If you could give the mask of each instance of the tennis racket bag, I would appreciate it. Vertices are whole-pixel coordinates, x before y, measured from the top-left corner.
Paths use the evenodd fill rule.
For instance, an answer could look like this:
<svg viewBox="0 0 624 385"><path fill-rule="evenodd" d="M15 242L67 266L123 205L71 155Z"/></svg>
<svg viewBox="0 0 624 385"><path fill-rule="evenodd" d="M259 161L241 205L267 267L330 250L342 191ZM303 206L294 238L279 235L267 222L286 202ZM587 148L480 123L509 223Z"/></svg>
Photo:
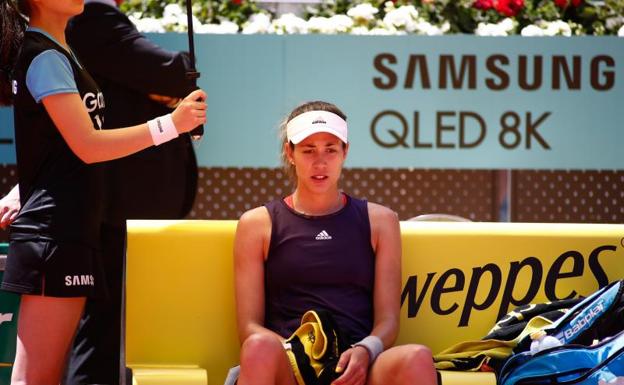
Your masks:
<svg viewBox="0 0 624 385"><path fill-rule="evenodd" d="M545 349L533 355L527 351L523 351L513 355L509 358L498 374L498 385L542 384L609 385L615 384L624 385L624 302L624 281L620 280L606 286L586 298L573 307L562 317L544 329L547 335L555 337L562 345ZM527 350L531 340L528 338L519 344L519 348ZM590 346L594 340L601 340L600 343Z"/></svg>
<svg viewBox="0 0 624 385"><path fill-rule="evenodd" d="M573 345L563 345L542 351L532 356L527 352L513 356L502 369L498 385L547 385L558 384L581 385L624 385L624 331L593 346Z"/></svg>

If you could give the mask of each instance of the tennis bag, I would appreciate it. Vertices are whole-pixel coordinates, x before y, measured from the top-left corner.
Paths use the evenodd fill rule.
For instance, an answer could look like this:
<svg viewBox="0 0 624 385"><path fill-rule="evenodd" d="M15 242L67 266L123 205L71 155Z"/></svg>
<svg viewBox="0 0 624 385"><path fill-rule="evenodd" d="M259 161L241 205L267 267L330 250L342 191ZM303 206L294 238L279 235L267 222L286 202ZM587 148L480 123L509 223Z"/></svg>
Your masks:
<svg viewBox="0 0 624 385"><path fill-rule="evenodd" d="M624 325L622 321L624 296L624 281L616 281L599 290L579 303L568 311L566 315L544 329L547 334L558 339L562 345L545 349L533 355L527 351L512 355L499 372L498 385L555 384L586 385L624 385ZM603 339L600 343L589 346L591 338ZM617 330L615 334L605 338L604 333L613 333Z"/></svg>
<svg viewBox="0 0 624 385"><path fill-rule="evenodd" d="M530 384L535 385L548 384L591 385L624 385L624 331L616 335L606 339L598 344L589 347L581 345L563 345L542 351L532 356L527 353L523 353L513 356L514 360L507 361L514 367L504 367L498 383L502 385L525 385Z"/></svg>
<svg viewBox="0 0 624 385"><path fill-rule="evenodd" d="M283 343L298 385L329 385L341 374L334 372L341 354L350 347L335 323L330 313L324 310L312 310L307 312L302 316L300 327Z"/></svg>

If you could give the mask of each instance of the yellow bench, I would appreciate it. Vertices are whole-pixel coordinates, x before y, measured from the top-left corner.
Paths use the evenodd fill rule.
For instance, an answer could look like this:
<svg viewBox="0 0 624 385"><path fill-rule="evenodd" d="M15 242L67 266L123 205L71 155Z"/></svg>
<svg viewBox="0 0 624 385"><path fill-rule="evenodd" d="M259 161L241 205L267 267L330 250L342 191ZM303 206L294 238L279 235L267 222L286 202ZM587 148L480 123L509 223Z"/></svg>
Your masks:
<svg viewBox="0 0 624 385"><path fill-rule="evenodd" d="M486 334L497 318L522 301L544 302L547 298L586 295L598 289L599 285L624 277L624 225L522 224L486 223L401 222L403 248L403 284L401 326L397 344L415 342L430 346L435 353L460 341L479 339ZM134 384L199 384L222 385L228 368L238 363L239 344L235 326L232 250L236 221L130 221L127 254L126 362L134 371ZM443 371L443 384L495 384L494 374L487 373L455 372Z"/></svg>

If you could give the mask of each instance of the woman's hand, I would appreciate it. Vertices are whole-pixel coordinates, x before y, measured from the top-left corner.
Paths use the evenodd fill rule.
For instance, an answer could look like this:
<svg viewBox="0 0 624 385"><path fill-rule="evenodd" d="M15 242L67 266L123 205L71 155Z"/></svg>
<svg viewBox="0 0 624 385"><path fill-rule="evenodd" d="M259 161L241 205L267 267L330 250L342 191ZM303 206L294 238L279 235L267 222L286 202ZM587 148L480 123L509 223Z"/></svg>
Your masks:
<svg viewBox="0 0 624 385"><path fill-rule="evenodd" d="M0 200L0 229L6 228L15 218L20 209L20 199L17 184L9 193Z"/></svg>
<svg viewBox="0 0 624 385"><path fill-rule="evenodd" d="M183 99L172 113L172 119L178 133L185 133L206 122L206 114L207 106L206 102L207 96L205 92L199 89L192 92Z"/></svg>
<svg viewBox="0 0 624 385"><path fill-rule="evenodd" d="M342 353L338 362L336 370L339 373L343 373L340 377L333 381L331 385L363 385L366 383L370 358L368 351L364 346L357 346L349 349Z"/></svg>

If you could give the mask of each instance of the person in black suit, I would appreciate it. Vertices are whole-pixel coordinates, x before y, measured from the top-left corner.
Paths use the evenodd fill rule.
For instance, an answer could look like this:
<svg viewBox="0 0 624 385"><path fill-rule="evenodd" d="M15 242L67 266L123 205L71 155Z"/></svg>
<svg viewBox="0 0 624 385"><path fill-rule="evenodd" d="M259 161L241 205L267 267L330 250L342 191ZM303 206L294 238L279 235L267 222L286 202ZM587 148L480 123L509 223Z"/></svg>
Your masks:
<svg viewBox="0 0 624 385"><path fill-rule="evenodd" d="M197 184L197 164L189 135L182 135L176 139L156 147L151 147L132 156L107 163L107 203L102 231L102 250L110 297L110 301L88 301L71 352L65 381L66 385L105 384L119 384L120 371L121 307L123 279L123 261L125 253L126 219L164 219L185 217L193 205ZM186 78L186 70L192 67L188 53L166 51L147 39L117 7L124 0L86 0L84 12L70 20L67 31L68 43L99 85L106 98L106 109L103 128L108 128L131 125L168 113L177 102L195 88Z"/></svg>

